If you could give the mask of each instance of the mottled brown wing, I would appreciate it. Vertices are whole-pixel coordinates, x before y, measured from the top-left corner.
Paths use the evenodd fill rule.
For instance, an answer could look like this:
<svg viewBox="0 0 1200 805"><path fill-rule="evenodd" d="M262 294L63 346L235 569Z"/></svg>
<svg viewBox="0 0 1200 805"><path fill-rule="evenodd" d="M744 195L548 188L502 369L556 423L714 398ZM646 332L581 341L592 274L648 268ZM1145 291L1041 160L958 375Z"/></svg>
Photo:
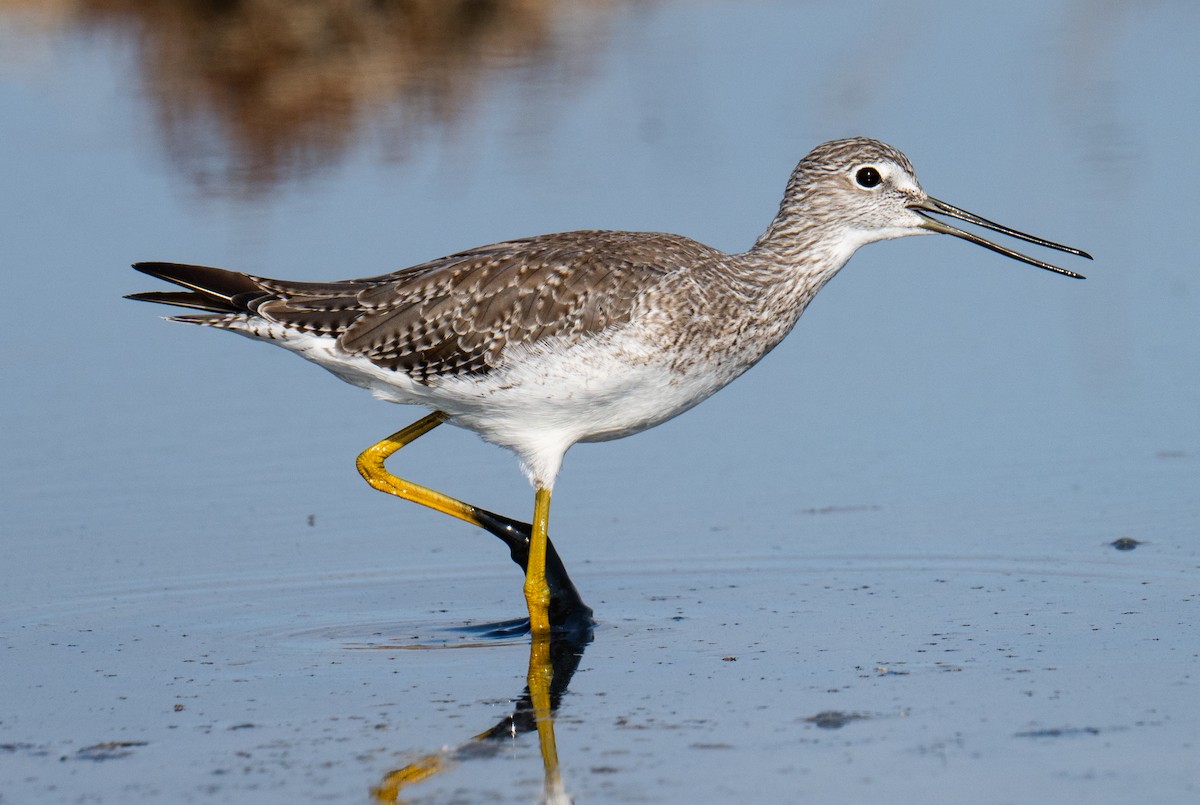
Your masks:
<svg viewBox="0 0 1200 805"><path fill-rule="evenodd" d="M422 382L441 376L484 373L498 365L502 351L509 345L533 344L547 337L579 338L631 319L639 295L670 271L681 268L678 251L696 259L711 249L679 237L617 232L573 232L505 243L444 258L428 271L416 266L358 293L359 317L339 336L342 348L365 356L378 365L405 373Z"/></svg>

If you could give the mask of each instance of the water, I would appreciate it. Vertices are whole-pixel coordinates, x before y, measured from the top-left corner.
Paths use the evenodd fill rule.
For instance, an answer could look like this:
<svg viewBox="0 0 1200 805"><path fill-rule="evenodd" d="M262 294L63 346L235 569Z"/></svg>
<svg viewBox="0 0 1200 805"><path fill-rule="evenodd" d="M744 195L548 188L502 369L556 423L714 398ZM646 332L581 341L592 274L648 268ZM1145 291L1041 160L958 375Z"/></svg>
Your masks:
<svg viewBox="0 0 1200 805"><path fill-rule="evenodd" d="M1200 432L1200 335L1193 240L1196 109L1184 102L1200 62L1188 38L1200 15L1186 4L1053 4L970 10L943 4L528 3L487 16L451 15L414 33L395 19L282 16L266 27L279 41L335 29L359 44L290 61L270 58L276 39L246 37L243 18L205 16L202 4L69 6L8 2L0 5L0 297L7 301L0 429L3 566L0 570L0 801L367 801L391 771L444 748L445 769L401 791L405 802L532 801L542 795L542 762L532 733L485 745L470 739L507 718L526 681L527 641L460 630L521 615L520 577L491 536L369 490L352 469L356 452L420 414L379 403L283 352L218 333L170 325L120 295L152 287L126 265L145 258L195 261L306 280L368 275L500 238L587 226L676 231L727 249L745 248L768 223L793 163L820 140L861 132L902 147L931 194L983 215L1093 252L1085 283L1055 277L948 238L917 238L865 248L809 309L792 336L750 374L687 415L631 440L573 449L556 492L553 538L599 622L556 712L564 786L577 801L1192 802L1196 797ZM400 473L503 513L527 519L533 498L508 455L444 427L395 458Z"/></svg>

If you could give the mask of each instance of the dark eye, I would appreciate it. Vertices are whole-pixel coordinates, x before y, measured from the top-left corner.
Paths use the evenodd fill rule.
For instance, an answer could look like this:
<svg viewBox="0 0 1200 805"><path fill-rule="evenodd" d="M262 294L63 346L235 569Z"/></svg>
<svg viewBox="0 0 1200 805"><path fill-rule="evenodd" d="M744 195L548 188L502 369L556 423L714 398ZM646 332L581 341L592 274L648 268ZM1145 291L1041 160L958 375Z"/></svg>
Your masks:
<svg viewBox="0 0 1200 805"><path fill-rule="evenodd" d="M881 175L877 169L870 166L859 168L856 174L857 183L861 186L867 188L871 188L875 187L881 183L882 179Z"/></svg>

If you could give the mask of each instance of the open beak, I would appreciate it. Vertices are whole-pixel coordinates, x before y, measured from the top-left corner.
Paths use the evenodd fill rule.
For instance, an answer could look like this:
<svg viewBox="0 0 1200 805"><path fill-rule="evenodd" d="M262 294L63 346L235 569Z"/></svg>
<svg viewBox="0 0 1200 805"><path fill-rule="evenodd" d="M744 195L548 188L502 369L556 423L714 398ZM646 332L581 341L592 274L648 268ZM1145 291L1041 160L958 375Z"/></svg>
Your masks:
<svg viewBox="0 0 1200 805"><path fill-rule="evenodd" d="M933 198L927 197L922 201L909 206L923 218L922 227L933 232L953 235L1019 261L1074 278L1085 279L1082 275L1033 258L931 217L926 213L935 213L957 219L1044 247L1091 259L1091 255L1081 250L1056 243L1006 227Z"/></svg>

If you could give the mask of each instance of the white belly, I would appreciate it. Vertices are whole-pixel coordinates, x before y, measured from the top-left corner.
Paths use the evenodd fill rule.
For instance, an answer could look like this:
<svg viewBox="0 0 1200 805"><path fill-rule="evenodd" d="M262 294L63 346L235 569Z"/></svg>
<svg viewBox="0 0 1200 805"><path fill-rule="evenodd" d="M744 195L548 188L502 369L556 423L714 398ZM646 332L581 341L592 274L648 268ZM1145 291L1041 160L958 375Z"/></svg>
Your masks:
<svg viewBox="0 0 1200 805"><path fill-rule="evenodd" d="M448 413L452 423L479 433L483 439L516 452L532 484L552 487L566 449L577 442L610 440L637 433L682 413L723 387L747 367L734 360L727 368L698 361L672 365L669 356L627 331L615 331L598 340L570 344L564 339L547 339L530 348L524 346L505 352L502 365L484 375L452 376L424 385L358 357L343 354L332 339L308 336L277 341L352 383L368 388L379 398L394 402L421 405Z"/></svg>

